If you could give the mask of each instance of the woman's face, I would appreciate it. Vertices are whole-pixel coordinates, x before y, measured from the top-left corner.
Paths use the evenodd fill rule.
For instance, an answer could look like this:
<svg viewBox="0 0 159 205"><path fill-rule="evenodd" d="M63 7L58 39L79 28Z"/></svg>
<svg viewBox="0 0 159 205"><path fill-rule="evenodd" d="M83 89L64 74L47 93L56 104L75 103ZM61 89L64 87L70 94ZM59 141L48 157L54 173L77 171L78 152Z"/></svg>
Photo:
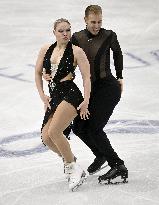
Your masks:
<svg viewBox="0 0 159 205"><path fill-rule="evenodd" d="M58 23L55 30L54 29L54 34L56 38L57 41L61 43L66 43L70 40L71 36L71 28L70 24L69 24L66 22L60 22L62 23Z"/></svg>
<svg viewBox="0 0 159 205"><path fill-rule="evenodd" d="M87 27L88 31L92 33L93 35L97 35L102 25L102 14L99 13L99 14L90 13L86 18L85 16L85 20Z"/></svg>

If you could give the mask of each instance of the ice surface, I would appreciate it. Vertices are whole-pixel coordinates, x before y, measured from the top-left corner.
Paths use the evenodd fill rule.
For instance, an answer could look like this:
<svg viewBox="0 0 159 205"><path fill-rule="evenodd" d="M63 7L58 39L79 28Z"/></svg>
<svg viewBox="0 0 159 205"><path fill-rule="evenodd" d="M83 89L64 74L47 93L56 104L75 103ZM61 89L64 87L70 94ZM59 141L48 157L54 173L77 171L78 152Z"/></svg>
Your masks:
<svg viewBox="0 0 159 205"><path fill-rule="evenodd" d="M107 204L114 205L155 205L159 204L159 129L159 68L159 0L154 0L153 2L146 0L136 1L124 0L120 1L114 0L109 1L105 0L100 1L68 0L59 1L55 0L47 0L43 1L33 0L24 1L16 0L0 0L0 104L0 205L73 205L77 204L82 205L103 205ZM103 8L103 27L116 31L123 51L124 59L124 90L121 101L116 108L109 122L105 129L114 148L118 154L124 161L129 170L129 183L121 185L101 185L97 183L97 177L107 171L108 167L95 175L89 177L85 183L78 191L73 193L69 192L63 171L62 161L54 154L41 144L40 135L40 128L44 113L42 104L36 90L34 80L34 67L37 55L40 48L43 44L54 41L52 34L52 24L57 18L64 17L69 19L72 25L72 32L79 30L85 27L83 19L84 8L90 4L100 4ZM93 160L94 156L82 141L80 141L75 135L71 134L71 144L73 151L82 167L86 169ZM82 91L82 82L79 71L77 69L75 81Z"/></svg>

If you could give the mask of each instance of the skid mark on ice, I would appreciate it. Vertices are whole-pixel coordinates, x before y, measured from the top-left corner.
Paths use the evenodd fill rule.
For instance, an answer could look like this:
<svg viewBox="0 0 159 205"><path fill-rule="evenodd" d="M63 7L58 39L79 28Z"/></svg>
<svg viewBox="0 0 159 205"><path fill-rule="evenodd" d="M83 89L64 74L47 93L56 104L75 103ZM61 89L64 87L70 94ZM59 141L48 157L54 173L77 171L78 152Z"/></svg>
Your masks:
<svg viewBox="0 0 159 205"><path fill-rule="evenodd" d="M110 120L105 129L106 133L111 134L155 134L159 133L159 120ZM0 157L8 157L10 158L15 157L19 157L33 155L33 154L46 152L49 149L46 147L41 143L36 145L35 143L34 147L29 149L19 150L8 150L6 147L7 145L16 141L19 143L23 143L22 141L26 139L32 139L39 138L40 140L40 132L31 132L29 133L24 133L7 137L5 137L1 140L0 141Z"/></svg>
<svg viewBox="0 0 159 205"><path fill-rule="evenodd" d="M23 82L32 83L33 81L28 80L21 78L23 75L23 73L20 73L12 76L10 75L0 73L0 77L8 78L14 80L22 81Z"/></svg>
<svg viewBox="0 0 159 205"><path fill-rule="evenodd" d="M62 184L65 184L65 182L63 178L57 178L53 180L44 181L46 182L40 184L34 185L30 184L29 187L20 188L16 188L12 190L4 192L0 197L4 197L9 194L19 192L21 191L26 192L24 193L23 194L23 195L27 192L30 191L30 192L35 189L40 188L45 188L45 187L55 185L55 188L54 186L52 188L56 190L56 191L60 191L55 189L57 188L56 187L59 187L60 183L62 188ZM63 191L62 189L61 191Z"/></svg>

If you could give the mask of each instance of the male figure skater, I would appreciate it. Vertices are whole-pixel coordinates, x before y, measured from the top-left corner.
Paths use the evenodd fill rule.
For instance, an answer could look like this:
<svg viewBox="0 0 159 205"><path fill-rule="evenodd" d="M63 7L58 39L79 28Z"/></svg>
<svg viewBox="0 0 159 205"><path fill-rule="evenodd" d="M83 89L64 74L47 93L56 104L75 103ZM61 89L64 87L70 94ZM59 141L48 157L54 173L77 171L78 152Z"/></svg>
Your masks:
<svg viewBox="0 0 159 205"><path fill-rule="evenodd" d="M92 151L96 157L93 163L88 167L87 171L91 174L96 173L106 161L111 168L107 173L99 177L99 182L102 183L110 182L119 175L125 182L128 177L128 171L124 164L124 161L119 158L117 154L112 147L108 138L106 134L103 130L109 119L112 114L115 107L119 101L121 96L121 92L123 88L123 79L122 75L123 65L123 58L121 49L118 41L115 32L101 28L102 24L102 10L100 6L96 5L91 5L86 8L85 13L85 17L86 29L80 31L73 34L72 39L72 43L82 48L85 52L89 61L91 69L92 92L91 96L89 109L90 115L89 120L84 121L80 119L80 117L75 118L73 125L73 131ZM110 48L113 52L113 56L116 73L116 80L111 73L110 66Z"/></svg>

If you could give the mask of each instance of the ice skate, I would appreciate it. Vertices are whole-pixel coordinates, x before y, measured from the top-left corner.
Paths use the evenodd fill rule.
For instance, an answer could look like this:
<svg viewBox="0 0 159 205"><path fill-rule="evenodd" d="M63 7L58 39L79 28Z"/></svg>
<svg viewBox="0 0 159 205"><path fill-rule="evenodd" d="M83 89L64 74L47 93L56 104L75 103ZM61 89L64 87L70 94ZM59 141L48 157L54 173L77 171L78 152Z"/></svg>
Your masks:
<svg viewBox="0 0 159 205"><path fill-rule="evenodd" d="M64 159L65 158L62 158L64 165L64 173L66 177L67 181L69 178L70 170L68 166L66 166L67 164ZM75 163L77 159L74 155L74 161Z"/></svg>
<svg viewBox="0 0 159 205"><path fill-rule="evenodd" d="M109 165L105 164L106 160L105 157L99 157L101 158L97 157L99 158L96 157L94 160L94 162L89 166L87 170L89 173L89 175L92 175L98 172L108 166Z"/></svg>
<svg viewBox="0 0 159 205"><path fill-rule="evenodd" d="M98 180L100 184L114 184L127 183L128 181L127 182L128 175L128 171L126 167L124 166L126 165L121 165L117 166L113 168L110 169L107 173L103 175L98 177Z"/></svg>
<svg viewBox="0 0 159 205"><path fill-rule="evenodd" d="M69 186L69 190L74 191L80 186L81 186L86 179L86 175L85 171L80 168L75 162L71 162L73 163L69 163L65 164L65 172L67 169L67 176L69 176L68 179Z"/></svg>

